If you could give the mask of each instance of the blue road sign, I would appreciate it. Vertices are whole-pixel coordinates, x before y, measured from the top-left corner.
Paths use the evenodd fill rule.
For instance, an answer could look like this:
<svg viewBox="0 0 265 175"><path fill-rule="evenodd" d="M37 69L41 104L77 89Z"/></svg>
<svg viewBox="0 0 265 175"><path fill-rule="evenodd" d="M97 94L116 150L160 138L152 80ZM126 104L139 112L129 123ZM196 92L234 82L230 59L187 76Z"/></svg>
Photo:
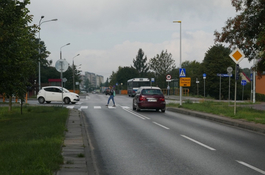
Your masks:
<svg viewBox="0 0 265 175"><path fill-rule="evenodd" d="M185 68L180 68L179 71L179 77L186 77L186 72Z"/></svg>
<svg viewBox="0 0 265 175"><path fill-rule="evenodd" d="M253 81L253 73L251 73L250 76L250 80Z"/></svg>
<svg viewBox="0 0 265 175"><path fill-rule="evenodd" d="M203 73L203 77L206 77L206 75L207 74Z"/></svg>
<svg viewBox="0 0 265 175"><path fill-rule="evenodd" d="M228 74L217 74L217 76L225 77L229 77L229 76ZM231 73L230 77L232 77L232 75Z"/></svg>
<svg viewBox="0 0 265 175"><path fill-rule="evenodd" d="M241 80L241 85L244 86L247 84L246 80Z"/></svg>

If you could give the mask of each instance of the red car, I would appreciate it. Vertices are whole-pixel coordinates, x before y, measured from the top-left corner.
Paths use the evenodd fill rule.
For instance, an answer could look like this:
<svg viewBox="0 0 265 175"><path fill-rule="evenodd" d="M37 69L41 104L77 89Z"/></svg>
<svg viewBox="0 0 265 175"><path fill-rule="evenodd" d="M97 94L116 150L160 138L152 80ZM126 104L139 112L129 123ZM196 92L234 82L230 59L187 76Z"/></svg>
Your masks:
<svg viewBox="0 0 265 175"><path fill-rule="evenodd" d="M143 86L138 89L134 98L133 99L133 106L132 104L133 110L141 111L139 110L144 109L156 109L156 111L162 110L160 111L165 112L166 105L165 98L160 88L156 87L147 87Z"/></svg>

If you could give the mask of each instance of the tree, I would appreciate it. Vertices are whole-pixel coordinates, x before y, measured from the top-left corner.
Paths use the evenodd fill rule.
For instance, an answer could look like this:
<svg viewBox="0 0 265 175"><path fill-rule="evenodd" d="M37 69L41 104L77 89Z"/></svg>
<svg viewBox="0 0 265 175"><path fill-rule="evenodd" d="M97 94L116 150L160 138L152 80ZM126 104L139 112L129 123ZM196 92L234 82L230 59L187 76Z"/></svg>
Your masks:
<svg viewBox="0 0 265 175"><path fill-rule="evenodd" d="M249 60L249 61L255 58L259 58L261 59L258 63L258 72L260 73L265 70L265 0L232 0L232 4L240 14L235 17L236 18L231 18L226 21L226 26L223 28L221 33L215 31L214 35L216 36L215 41L220 42L230 43L230 48L235 47L239 47L244 53Z"/></svg>
<svg viewBox="0 0 265 175"><path fill-rule="evenodd" d="M133 59L134 68L138 71L140 77L142 78L146 76L149 69L147 62L146 64L147 60L147 56L144 57L144 53L142 49L140 48L138 52L138 55L136 55L136 59Z"/></svg>
<svg viewBox="0 0 265 175"><path fill-rule="evenodd" d="M202 68L201 63L200 63L196 61L186 61L182 63L182 68L185 68L186 70L186 76L191 78L191 86L189 88L191 94L197 95L197 86L196 79L199 79L197 80L201 82L199 83L198 87L201 83L202 85Z"/></svg>
<svg viewBox="0 0 265 175"><path fill-rule="evenodd" d="M120 69L119 69L116 76L117 83L121 84L122 82L123 84L123 88L126 89L127 89L127 80L134 78L136 78L138 74L137 70L135 68L131 67L124 67Z"/></svg>
<svg viewBox="0 0 265 175"><path fill-rule="evenodd" d="M149 64L150 70L155 72L153 73L155 73L158 84L161 88L165 88L166 86L166 75L172 71L176 67L175 64L175 60L172 59L172 55L166 51L162 51L160 55L157 54L155 58L150 59Z"/></svg>
<svg viewBox="0 0 265 175"><path fill-rule="evenodd" d="M9 96L9 110L13 109L12 108L12 98L11 100L13 94L19 97L23 101L26 93L29 79L35 71L36 66L36 60L34 60L34 55L38 54L37 52L38 46L35 41L35 34L37 30L37 26L35 25L31 26L27 24L32 21L32 16L28 15L29 11L26 7L27 4L29 4L29 0L24 0L24 2L5 0L1 0L0 11L0 67L1 71L0 80L0 92L5 93L8 98Z"/></svg>
<svg viewBox="0 0 265 175"><path fill-rule="evenodd" d="M219 99L219 95L220 77L216 75L218 74L223 74L227 73L227 67L231 67L234 68L235 64L229 56L229 55L231 51L230 49L225 47L222 45L217 44L217 45L212 46L206 53L202 64L202 71L207 74L206 83L206 96L207 94L214 98ZM221 93L222 98L227 99L228 95L228 90L229 78L227 77L223 77L225 78L221 78L222 84L221 91L222 95ZM234 78L231 78L231 89L234 87L232 82L234 82Z"/></svg>

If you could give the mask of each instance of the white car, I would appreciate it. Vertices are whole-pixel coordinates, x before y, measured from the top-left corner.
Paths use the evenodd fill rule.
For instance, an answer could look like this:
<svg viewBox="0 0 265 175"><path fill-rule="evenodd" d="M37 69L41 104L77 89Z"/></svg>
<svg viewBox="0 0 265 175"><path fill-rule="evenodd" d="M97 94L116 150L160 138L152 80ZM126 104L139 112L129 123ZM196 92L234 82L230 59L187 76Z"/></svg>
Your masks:
<svg viewBox="0 0 265 175"><path fill-rule="evenodd" d="M78 94L71 92L64 88L63 89L63 97L62 94L62 87L56 86L48 86L44 87L38 92L37 97L39 103L41 104L45 103L43 102L49 103L52 101L58 101L62 102L62 98L65 104L69 104L70 102L73 104L74 104L80 100L80 98Z"/></svg>

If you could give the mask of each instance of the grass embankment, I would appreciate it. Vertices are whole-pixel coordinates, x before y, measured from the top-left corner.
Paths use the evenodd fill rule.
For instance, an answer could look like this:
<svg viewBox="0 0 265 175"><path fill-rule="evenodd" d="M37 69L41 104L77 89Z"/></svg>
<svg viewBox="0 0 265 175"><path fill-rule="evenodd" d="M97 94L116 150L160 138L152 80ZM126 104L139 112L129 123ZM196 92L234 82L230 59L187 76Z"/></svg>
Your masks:
<svg viewBox="0 0 265 175"><path fill-rule="evenodd" d="M20 107L13 107L13 111L9 112L7 107L1 107L0 110L0 175L19 175L23 174L28 175L49 175L54 173L54 171L58 170L63 162L63 158L61 154L61 148L63 143L64 137L65 126L68 115L68 109L59 107L31 107L27 106L23 108L23 115L20 114Z"/></svg>
<svg viewBox="0 0 265 175"><path fill-rule="evenodd" d="M242 106L237 106L236 115L234 115L234 103L217 102L209 101L202 101L199 103L193 103L189 101L188 101L182 104L182 108L190 109L191 110L204 112L232 118L237 119L243 119L252 122L258 123L265 124L265 111L263 111L257 110L247 106L248 105L250 105L250 103L239 104ZM179 104L175 104L171 103L166 106L168 107L179 107Z"/></svg>

